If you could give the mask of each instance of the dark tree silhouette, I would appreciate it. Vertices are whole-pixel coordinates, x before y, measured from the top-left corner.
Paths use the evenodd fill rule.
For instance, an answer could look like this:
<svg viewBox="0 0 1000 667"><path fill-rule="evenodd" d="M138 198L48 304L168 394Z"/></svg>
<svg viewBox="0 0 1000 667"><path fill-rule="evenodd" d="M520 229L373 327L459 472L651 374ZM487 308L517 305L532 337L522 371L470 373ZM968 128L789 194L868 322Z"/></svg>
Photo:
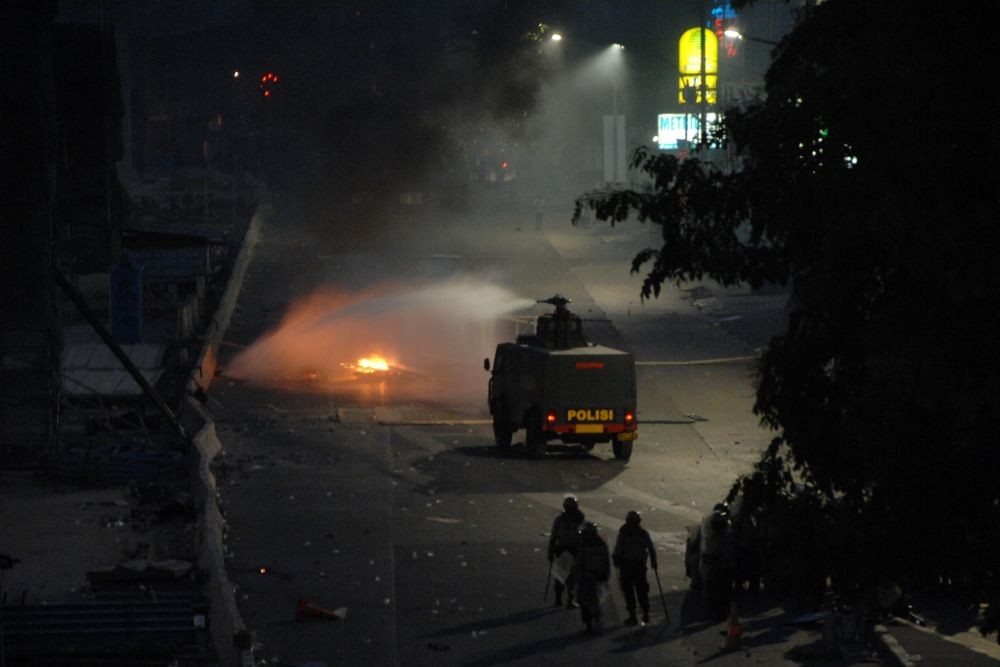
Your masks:
<svg viewBox="0 0 1000 667"><path fill-rule="evenodd" d="M925 5L917 12L903 3L829 0L809 10L775 49L764 100L727 112L723 137L736 156L736 169L639 150L632 165L648 176L648 187L590 192L577 201L576 219L585 205L613 224L630 216L662 227L664 245L638 254L632 271L647 271L642 296L656 296L664 282L710 277L725 283L774 281L792 284L788 331L774 338L760 361L755 412L779 433L756 470L736 484L764 513L795 495L806 498L823 530L810 551L842 593L863 597L888 580L912 589L944 582L997 605L1000 553L1000 354L1000 319L993 301L1000 292L1000 251L997 101L992 91L1000 42L976 31L974 25L993 25L999 11L989 2Z"/></svg>

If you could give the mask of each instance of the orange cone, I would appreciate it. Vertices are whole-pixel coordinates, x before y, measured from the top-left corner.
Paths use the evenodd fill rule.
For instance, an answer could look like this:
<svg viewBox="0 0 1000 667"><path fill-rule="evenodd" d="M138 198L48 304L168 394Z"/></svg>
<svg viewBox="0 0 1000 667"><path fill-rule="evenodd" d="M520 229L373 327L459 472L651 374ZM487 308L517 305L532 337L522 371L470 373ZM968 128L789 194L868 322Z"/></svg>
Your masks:
<svg viewBox="0 0 1000 667"><path fill-rule="evenodd" d="M741 642L742 628L739 622L737 607L737 603L734 601L731 606L724 648L730 651L736 651L741 649Z"/></svg>
<svg viewBox="0 0 1000 667"><path fill-rule="evenodd" d="M320 607L311 603L308 599L299 598L296 609L296 621L317 620L341 620L344 615L342 609L332 610Z"/></svg>

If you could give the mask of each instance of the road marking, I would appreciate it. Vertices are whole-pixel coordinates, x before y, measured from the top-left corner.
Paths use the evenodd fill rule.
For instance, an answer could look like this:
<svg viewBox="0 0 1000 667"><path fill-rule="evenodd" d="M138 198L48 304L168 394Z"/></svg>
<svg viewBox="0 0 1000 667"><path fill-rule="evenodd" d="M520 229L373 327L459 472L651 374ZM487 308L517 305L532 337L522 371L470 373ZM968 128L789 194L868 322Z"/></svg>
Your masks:
<svg viewBox="0 0 1000 667"><path fill-rule="evenodd" d="M757 360L758 356L753 355L742 356L689 360L651 361L637 361L635 366L685 366L708 365L717 365L747 362Z"/></svg>
<svg viewBox="0 0 1000 667"><path fill-rule="evenodd" d="M379 419L377 424L387 426L443 426L466 425L491 425L493 420L481 419L451 419L429 420L401 420Z"/></svg>
<svg viewBox="0 0 1000 667"><path fill-rule="evenodd" d="M638 419L637 423L641 425L644 424L651 425L649 424L664 425L689 425L697 423L696 420L684 419L686 420L666 419Z"/></svg>

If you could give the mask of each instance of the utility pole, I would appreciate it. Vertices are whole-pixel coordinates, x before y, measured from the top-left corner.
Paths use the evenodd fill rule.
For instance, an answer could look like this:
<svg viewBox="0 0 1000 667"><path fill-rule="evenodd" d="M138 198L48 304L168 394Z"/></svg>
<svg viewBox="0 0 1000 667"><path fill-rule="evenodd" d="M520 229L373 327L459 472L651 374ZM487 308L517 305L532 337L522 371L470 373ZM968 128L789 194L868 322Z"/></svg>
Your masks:
<svg viewBox="0 0 1000 667"><path fill-rule="evenodd" d="M699 110L700 132L700 148L707 147L707 91L706 38L706 27L707 21L705 9L705 0L701 0L700 5L700 26L699 30L700 42L700 106Z"/></svg>

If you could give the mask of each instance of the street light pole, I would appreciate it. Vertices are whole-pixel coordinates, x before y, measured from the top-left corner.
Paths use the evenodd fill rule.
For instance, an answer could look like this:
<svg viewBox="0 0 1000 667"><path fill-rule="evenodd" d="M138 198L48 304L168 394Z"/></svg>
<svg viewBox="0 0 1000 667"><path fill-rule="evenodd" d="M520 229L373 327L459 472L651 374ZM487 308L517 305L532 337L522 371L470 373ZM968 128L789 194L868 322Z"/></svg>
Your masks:
<svg viewBox="0 0 1000 667"><path fill-rule="evenodd" d="M619 78L622 74L624 45L615 42L610 48L614 58L611 70L612 96L612 111L610 133L610 144L612 152L611 163L611 172L615 182L622 182L626 181L625 139L624 117L619 124Z"/></svg>
<svg viewBox="0 0 1000 667"><path fill-rule="evenodd" d="M617 120L618 112L618 85L617 76L612 76L613 92L613 115Z"/></svg>
<svg viewBox="0 0 1000 667"><path fill-rule="evenodd" d="M618 43L614 43L611 48L614 50L618 59L618 65L612 73L613 95L613 114L617 119L618 111L618 80L622 73L623 68L622 59L622 53L625 49L625 45Z"/></svg>
<svg viewBox="0 0 1000 667"><path fill-rule="evenodd" d="M700 4L701 13L699 34L700 36L700 101L699 118L700 122L700 141L701 147L705 147L707 143L707 78L706 51L706 30L705 26L707 22L705 10L705 2L702 0Z"/></svg>

